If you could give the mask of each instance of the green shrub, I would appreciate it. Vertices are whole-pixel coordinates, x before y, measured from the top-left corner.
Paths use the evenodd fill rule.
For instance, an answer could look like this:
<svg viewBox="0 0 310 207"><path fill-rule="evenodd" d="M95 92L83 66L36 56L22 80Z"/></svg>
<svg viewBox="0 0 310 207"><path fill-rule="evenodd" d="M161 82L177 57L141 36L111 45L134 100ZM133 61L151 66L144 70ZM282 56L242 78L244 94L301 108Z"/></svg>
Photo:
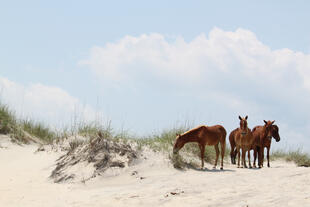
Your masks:
<svg viewBox="0 0 310 207"><path fill-rule="evenodd" d="M16 119L15 114L14 114L9 110L7 106L0 103L0 133L3 134L7 134L12 133L14 127L17 123Z"/></svg>

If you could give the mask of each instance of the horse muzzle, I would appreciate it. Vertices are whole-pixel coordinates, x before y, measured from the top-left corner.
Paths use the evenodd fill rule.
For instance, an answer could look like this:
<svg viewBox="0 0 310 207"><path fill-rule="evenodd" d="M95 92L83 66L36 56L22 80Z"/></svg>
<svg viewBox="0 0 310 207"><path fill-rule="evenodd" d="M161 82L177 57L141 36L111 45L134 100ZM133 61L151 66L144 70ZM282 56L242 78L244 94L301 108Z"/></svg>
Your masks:
<svg viewBox="0 0 310 207"><path fill-rule="evenodd" d="M173 150L173 154L177 154L179 150L180 149L174 148Z"/></svg>

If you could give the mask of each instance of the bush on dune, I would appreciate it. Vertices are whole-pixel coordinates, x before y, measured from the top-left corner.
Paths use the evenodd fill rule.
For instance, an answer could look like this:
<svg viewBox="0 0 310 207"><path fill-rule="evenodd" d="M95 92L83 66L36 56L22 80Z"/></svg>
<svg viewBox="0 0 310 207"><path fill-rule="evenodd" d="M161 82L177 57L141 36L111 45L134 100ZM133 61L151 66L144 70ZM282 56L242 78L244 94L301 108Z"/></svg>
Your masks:
<svg viewBox="0 0 310 207"><path fill-rule="evenodd" d="M287 161L291 161L296 163L298 165L296 166L310 167L310 155L307 153L301 151L303 150L300 149L299 149L292 151L288 151L280 150L273 152L271 156L272 159L283 159Z"/></svg>

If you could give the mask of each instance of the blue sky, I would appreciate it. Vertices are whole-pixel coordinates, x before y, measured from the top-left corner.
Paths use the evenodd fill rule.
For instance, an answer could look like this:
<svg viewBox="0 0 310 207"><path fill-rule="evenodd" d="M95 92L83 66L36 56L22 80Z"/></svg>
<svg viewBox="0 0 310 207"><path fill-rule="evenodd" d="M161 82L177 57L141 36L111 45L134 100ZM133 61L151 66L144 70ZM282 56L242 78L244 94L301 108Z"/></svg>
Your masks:
<svg viewBox="0 0 310 207"><path fill-rule="evenodd" d="M2 101L8 103L21 115L38 119L56 125L69 123L78 115L89 121L97 119L110 120L115 127L129 129L132 133L149 134L188 121L194 124L223 124L228 132L238 126L238 115L249 115L249 126L263 124L262 119L275 119L279 126L282 140L278 147L301 147L310 152L308 135L310 131L310 127L308 107L310 102L310 52L309 1L301 1L204 1L84 1L8 1L1 2L0 13L0 92Z"/></svg>

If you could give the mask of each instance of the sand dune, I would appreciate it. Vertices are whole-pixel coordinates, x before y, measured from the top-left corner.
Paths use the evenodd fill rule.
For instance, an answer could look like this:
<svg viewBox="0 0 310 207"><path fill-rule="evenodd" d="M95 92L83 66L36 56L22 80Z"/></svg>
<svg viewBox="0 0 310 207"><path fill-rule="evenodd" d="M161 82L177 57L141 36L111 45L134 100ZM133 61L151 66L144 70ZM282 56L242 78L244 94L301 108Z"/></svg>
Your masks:
<svg viewBox="0 0 310 207"><path fill-rule="evenodd" d="M6 139L0 136L0 206L32 206L45 206L49 207L72 206L76 207L83 206L210 206L247 206L251 207L260 206L310 206L310 168L298 167L294 164L281 161L272 161L272 168L254 169L239 169L234 166L226 164L224 171L213 170L211 165L207 165L204 171L192 169L182 171L174 169L166 158L162 155L146 151L143 156L147 158L133 166L121 170L110 168L103 176L99 176L84 183L54 183L49 177L55 166L55 161L62 154L50 151L36 152L38 147L34 145L21 146L11 143Z"/></svg>

